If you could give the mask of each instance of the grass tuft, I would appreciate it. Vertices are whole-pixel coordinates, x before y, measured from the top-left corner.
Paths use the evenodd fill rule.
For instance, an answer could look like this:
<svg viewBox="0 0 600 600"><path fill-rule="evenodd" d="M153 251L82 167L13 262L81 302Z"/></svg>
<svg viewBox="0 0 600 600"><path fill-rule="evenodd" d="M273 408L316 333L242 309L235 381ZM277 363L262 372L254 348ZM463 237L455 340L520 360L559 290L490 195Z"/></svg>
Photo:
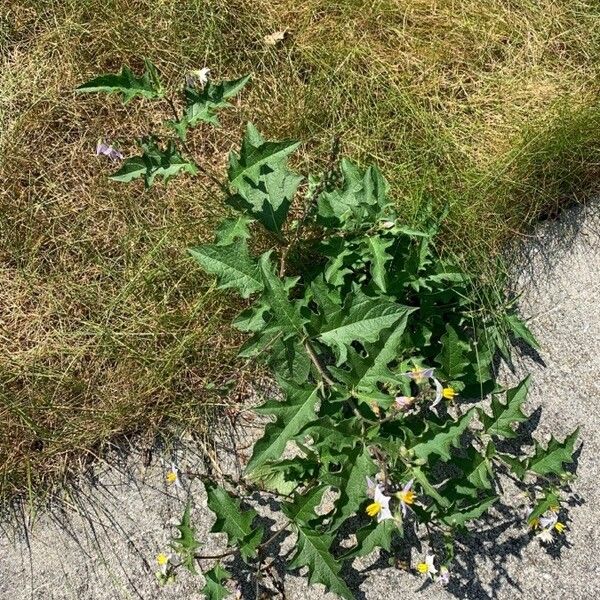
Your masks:
<svg viewBox="0 0 600 600"><path fill-rule="evenodd" d="M489 275L502 247L544 215L552 214L564 203L593 192L600 161L599 40L598 2L542 0L492 1L318 0L246 3L239 0L135 0L9 0L0 22L0 368L0 497L46 489L72 472L75 459L96 454L107 441L125 433L160 430L167 421L181 427L203 429L233 379L243 378L232 361L240 339L227 325L235 309L229 297L217 292L185 255L185 247L209 238L223 210L219 191L184 179L148 191L107 181L110 166L92 155L97 138L104 137L129 153L134 149L129 141L151 130L165 115L136 101L125 107L117 99L75 96L74 87L99 73L118 70L124 62L139 69L145 56L155 61L168 82L178 82L187 70L209 64L216 78L254 74L254 83L218 132L202 131L190 140L195 155L221 172L227 151L237 143L243 120L252 119L267 135L298 138L305 143L300 161L306 167L325 161L332 136L341 134L344 153L361 161L376 161L390 180L402 216L413 222L424 202L450 207L443 244ZM274 47L264 44L264 36L289 27L286 42Z"/></svg>

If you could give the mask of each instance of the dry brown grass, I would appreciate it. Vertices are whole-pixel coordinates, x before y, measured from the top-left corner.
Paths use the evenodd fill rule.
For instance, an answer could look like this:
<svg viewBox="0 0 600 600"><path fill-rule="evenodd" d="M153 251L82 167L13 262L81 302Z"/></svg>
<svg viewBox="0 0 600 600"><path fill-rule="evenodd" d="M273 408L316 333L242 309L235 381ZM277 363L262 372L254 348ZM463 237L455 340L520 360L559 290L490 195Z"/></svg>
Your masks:
<svg viewBox="0 0 600 600"><path fill-rule="evenodd" d="M157 431L167 420L181 427L200 428L221 397L217 388L235 373L232 359L238 339L226 325L235 308L185 257L185 247L209 236L223 210L218 191L184 179L148 191L107 181L108 165L92 156L96 138L114 139L126 149L164 115L137 102L124 107L115 99L74 96L73 87L100 72L115 71L125 62L139 67L142 57L152 58L168 81L175 83L188 68L209 64L215 75L232 77L251 71L255 81L238 108L227 115L220 132L202 132L191 140L195 154L219 171L227 151L237 142L241 122L248 117L270 134L303 139L305 164L324 157L333 133L342 133L345 151L362 160L376 160L392 181L401 211L410 220L426 198L451 205L446 239L470 254L491 253L564 195L588 192L597 173L600 151L598 3L579 0L462 1L314 0L280 2L129 0L10 0L0 14L0 380L0 494L39 490L70 471L74 458L94 454L105 441L132 431ZM284 45L270 49L262 37L286 26L292 31Z"/></svg>

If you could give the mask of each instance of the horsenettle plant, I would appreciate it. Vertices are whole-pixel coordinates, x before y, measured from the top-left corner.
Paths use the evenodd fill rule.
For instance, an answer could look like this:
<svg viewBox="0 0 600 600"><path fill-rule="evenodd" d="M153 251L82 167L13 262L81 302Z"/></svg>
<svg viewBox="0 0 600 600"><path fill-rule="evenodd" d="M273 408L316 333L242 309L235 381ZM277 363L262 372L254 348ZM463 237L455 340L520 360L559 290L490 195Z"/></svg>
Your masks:
<svg viewBox="0 0 600 600"><path fill-rule="evenodd" d="M276 538L293 535L296 543L286 566L292 570L306 567L310 583L320 583L344 599L355 597L340 574L344 564L379 548L391 553L409 530L428 548L415 570L444 585L451 578L455 538L464 530L477 531L477 521L487 514L501 518L494 506L500 499L499 477L511 478L532 504L523 525L548 544L565 529L559 519L562 489L572 479L563 465L572 462L577 430L561 442L552 437L545 448L535 440L533 448L523 449L515 425L529 422L522 410L530 378L505 391L496 384L493 361L499 353L509 360L505 331L533 346L537 343L523 322L509 309L491 317L475 298L476 281L452 260L435 252L434 242L441 221L425 208L419 228L408 228L399 221L384 178L375 166L363 169L334 153L325 173L304 179L287 164L299 144L291 141L266 141L254 125L248 124L239 151L230 153L226 182L221 182L187 156L186 137L198 123L218 125L217 114L250 78L214 84L205 69L188 75L183 90L183 113L175 100L166 96L155 67L147 60L145 74L137 78L127 67L118 75L104 75L80 87L80 91L121 92L127 102L136 96L166 103L175 117L164 124L171 138L148 137L141 141L142 155L126 158L112 179L125 182L142 177L146 186L182 173L209 175L226 194L225 202L236 211L218 227L214 241L189 250L204 270L215 276L220 288L236 291L248 304L232 324L250 336L239 353L242 360L257 359L269 366L280 392L254 411L272 419L255 445L241 481L205 478L208 506L217 517L211 532L227 534L228 551L216 556L204 556L191 521L189 501L172 543L173 554L159 554L159 580L167 583L182 566L193 573L212 559L212 568L204 571L206 597L218 600L228 595L226 561L237 555L259 582L270 572L264 555ZM281 527L266 533L248 502L251 491L272 495L280 511ZM103 142L99 153L120 161L120 152ZM253 237L262 228L260 243L267 250L255 256ZM294 220L287 219L295 198L303 200ZM175 465L166 477L170 483L182 485ZM491 392L491 403L483 407L478 401Z"/></svg>

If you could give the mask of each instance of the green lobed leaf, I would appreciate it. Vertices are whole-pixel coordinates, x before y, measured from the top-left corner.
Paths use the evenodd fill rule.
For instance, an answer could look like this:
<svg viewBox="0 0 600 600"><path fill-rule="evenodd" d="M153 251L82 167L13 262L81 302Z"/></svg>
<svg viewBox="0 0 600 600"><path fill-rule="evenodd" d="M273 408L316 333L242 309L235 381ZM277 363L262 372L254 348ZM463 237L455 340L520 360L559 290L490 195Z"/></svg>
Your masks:
<svg viewBox="0 0 600 600"><path fill-rule="evenodd" d="M446 324L446 332L441 338L442 351L434 358L441 367L442 374L446 381L452 381L460 379L469 363L467 356L470 347L464 341L460 339L456 331L450 324Z"/></svg>
<svg viewBox="0 0 600 600"><path fill-rule="evenodd" d="M496 437L507 438L512 438L516 436L515 432L512 428L512 424L525 421L528 418L522 412L521 408L526 399L530 383L530 377L528 376L515 387L506 391L506 403L504 403L496 396L492 396L491 407L493 415L489 416L481 409L479 409L479 416L484 428L485 432Z"/></svg>
<svg viewBox="0 0 600 600"><path fill-rule="evenodd" d="M134 180L145 176L147 172L147 165L142 156L134 156L124 160L119 170L113 174L110 178L116 181L128 183Z"/></svg>
<svg viewBox="0 0 600 600"><path fill-rule="evenodd" d="M282 512L293 522L300 525L306 525L317 516L315 510L321 503L323 495L329 486L325 484L320 484L313 488L301 493L296 493L292 502L288 502L282 503L281 508Z"/></svg>
<svg viewBox="0 0 600 600"><path fill-rule="evenodd" d="M366 238L366 242L368 250L367 257L370 263L370 271L374 282L383 292L387 291L387 271L386 264L394 258L387 251L394 243L393 239L383 237L379 235L371 235Z"/></svg>
<svg viewBox="0 0 600 600"><path fill-rule="evenodd" d="M292 381L298 384L305 384L309 379L310 371L312 364L305 347L296 337L290 337L286 339L282 336L275 341L266 351L266 363L281 377Z"/></svg>
<svg viewBox="0 0 600 600"><path fill-rule="evenodd" d="M120 74L106 74L95 78L77 87L75 91L88 93L89 92L121 93L126 103L136 96L140 96L149 99L162 97L164 94L155 65L150 61L145 59L145 71L141 77L137 77L128 66L123 66Z"/></svg>
<svg viewBox="0 0 600 600"><path fill-rule="evenodd" d="M460 442L460 438L470 424L471 420L474 415L475 409L472 409L466 413L457 421L452 421L443 427L433 426L420 438L422 440L412 448L417 458L425 459L431 454L436 454L440 456L445 460L450 460L451 456L450 452L452 447L458 447Z"/></svg>
<svg viewBox="0 0 600 600"><path fill-rule="evenodd" d="M243 139L239 155L232 152L229 156L228 178L231 186L235 188L243 183L243 179L248 179L257 185L261 176L261 167L277 161L287 157L299 147L300 143L292 141L272 142L264 141L256 128L252 123L248 123L245 135Z"/></svg>
<svg viewBox="0 0 600 600"><path fill-rule="evenodd" d="M383 330L389 328L415 309L380 298L372 298L359 291L349 293L345 305L329 317L319 332L318 339L331 347L338 357L337 366L346 361L347 355L347 348L354 342L375 342Z"/></svg>
<svg viewBox="0 0 600 600"><path fill-rule="evenodd" d="M256 550L262 539L262 529L252 529L252 523L257 514L252 508L242 508L240 500L233 497L222 488L205 480L205 485L208 501L208 507L216 515L216 521L211 529L211 533L226 533L228 540L228 545L238 547L245 561L256 554Z"/></svg>
<svg viewBox="0 0 600 600"><path fill-rule="evenodd" d="M369 167L363 172L355 165L346 159L342 159L340 167L343 179L342 186L333 190L322 193L319 197L317 203L317 223L325 227L334 228L340 228L351 231L371 226L379 219L384 217L386 209L390 206L387 196L388 185L378 169L373 166Z"/></svg>
<svg viewBox="0 0 600 600"><path fill-rule="evenodd" d="M330 450L337 451L355 446L357 442L362 436L362 423L355 417L340 420L338 417L334 419L329 416L324 416L310 422L297 434L296 439L303 439L307 437L311 438L311 447L320 452L322 459L325 452Z"/></svg>
<svg viewBox="0 0 600 600"><path fill-rule="evenodd" d="M191 504L188 500L180 523L174 527L180 532L178 537L172 539L171 544L172 548L176 551L180 558L182 565L192 573L196 575L196 561L194 557L197 549L202 545L196 538L196 534L195 530L191 525Z"/></svg>
<svg viewBox="0 0 600 600"><path fill-rule="evenodd" d="M552 436L545 450L536 440L535 445L535 455L527 460L527 469L539 475L545 476L551 474L561 475L564 471L563 464L572 462L573 458L574 446L578 436L579 427L573 433L566 437L562 443Z"/></svg>
<svg viewBox="0 0 600 600"><path fill-rule="evenodd" d="M126 183L142 177L146 187L151 187L157 177L162 178L165 183L179 173L188 173L194 176L198 171L197 165L183 158L172 141L169 141L166 148L162 149L154 137L146 137L140 142L143 152L142 156L135 156L126 159L119 170L109 177L112 180Z"/></svg>
<svg viewBox="0 0 600 600"><path fill-rule="evenodd" d="M508 314L504 316L504 322L509 329L510 332L518 339L522 340L531 347L536 350L540 350L540 346L535 337L526 325L523 320L513 313L514 314Z"/></svg>
<svg viewBox="0 0 600 600"><path fill-rule="evenodd" d="M232 106L228 100L235 96L250 80L250 74L238 79L230 81L225 81L215 84L209 80L202 89L186 86L184 92L186 106L182 117L177 121L167 121L167 125L174 129L178 136L185 142L188 129L202 122L216 126L220 125L217 116L218 111Z"/></svg>
<svg viewBox="0 0 600 600"><path fill-rule="evenodd" d="M235 193L226 202L233 207L248 214L259 221L269 231L279 233L287 216L290 205L299 185L303 178L289 169L287 165L288 156L300 145L294 142L266 142L253 125L249 123L242 144L239 156L234 153L230 154L229 165L229 182Z"/></svg>
<svg viewBox="0 0 600 600"><path fill-rule="evenodd" d="M525 475L526 471L526 463L518 459L518 458L502 452L497 452L496 456L506 464L510 469L514 475L520 479Z"/></svg>
<svg viewBox="0 0 600 600"><path fill-rule="evenodd" d="M394 535L402 535L402 530L399 529L396 523L393 519L387 519L377 523L375 520L368 525L361 528L356 532L357 543L348 553L343 556L344 560L368 555L379 547L389 552L390 550Z"/></svg>
<svg viewBox="0 0 600 600"><path fill-rule="evenodd" d="M293 461L281 461L271 464L267 463L262 466L255 469L250 473L246 475L247 479L263 489L276 492L283 495L289 495L295 490L298 484L307 479L313 479L316 471L318 471L318 466L316 462L310 464L314 469L304 468L303 461L296 459ZM306 475L306 479L302 479L302 475Z"/></svg>
<svg viewBox="0 0 600 600"><path fill-rule="evenodd" d="M234 218L223 220L219 225L215 237L215 243L219 246L228 246L236 242L249 240L250 236L249 225L252 221L247 215L240 215Z"/></svg>
<svg viewBox="0 0 600 600"><path fill-rule="evenodd" d="M480 518L498 499L497 495L485 499L464 509L448 514L442 518L443 522L450 526L465 526L468 521Z"/></svg>
<svg viewBox="0 0 600 600"><path fill-rule="evenodd" d="M289 293L298 280L287 278L283 281L273 273L273 268L270 258L270 251L260 257L259 263L261 275L264 287L264 300L269 304L273 317L273 321L277 323L284 331L284 338L294 334L298 335L302 340L305 337L304 326L306 319L300 315L299 307L298 303L289 301Z"/></svg>
<svg viewBox="0 0 600 600"><path fill-rule="evenodd" d="M205 584L201 591L206 596L207 600L223 600L232 594L223 584L224 581L231 578L231 574L218 563L211 569L203 573L205 580Z"/></svg>
<svg viewBox="0 0 600 600"><path fill-rule="evenodd" d="M493 475L491 458L495 453L495 449L494 444L490 441L482 455L472 445L467 449L464 457L453 457L453 464L458 467L463 471L463 478L468 482L469 486L457 486L457 490L463 493L470 493L476 496L479 490L489 490L493 487L490 479Z"/></svg>
<svg viewBox="0 0 600 600"><path fill-rule="evenodd" d="M198 261L207 273L217 276L218 285L219 289L235 288L244 299L264 289L257 262L250 255L245 242L239 242L226 246L222 246L218 244L207 244L188 249L191 256Z"/></svg>
<svg viewBox="0 0 600 600"><path fill-rule="evenodd" d="M367 477L373 476L377 469L367 448L363 445L359 445L351 451L344 451L341 455L342 472L337 476L343 481L343 485L338 485L339 495L334 505L334 512L328 529L337 530L347 518L357 513L366 497L366 485Z"/></svg>
<svg viewBox="0 0 600 600"><path fill-rule="evenodd" d="M246 468L249 473L266 462L277 459L281 457L289 440L293 438L306 424L316 418L315 406L319 398L319 387L306 385L301 387L283 380L278 383L284 396L284 401L270 400L261 406L254 409L256 413L276 416L276 422L268 424L262 438L255 443L252 456Z"/></svg>
<svg viewBox="0 0 600 600"><path fill-rule="evenodd" d="M378 383L387 382L396 383L397 377L391 371L388 365L398 358L401 342L406 328L408 316L418 309L405 307L405 311L391 329L383 331L375 344L363 343L367 353L366 357L361 357L353 363L354 370L358 376L355 383L355 387L360 390L375 389Z"/></svg>
<svg viewBox="0 0 600 600"><path fill-rule="evenodd" d="M412 472L414 478L422 487L425 494L435 500L437 504L444 508L449 508L451 504L450 500L441 495L439 491L431 484L427 476L423 470L419 468L413 468Z"/></svg>
<svg viewBox="0 0 600 600"><path fill-rule="evenodd" d="M296 569L304 566L308 566L309 584L319 583L324 585L327 591L331 591L343 598L353 600L354 595L340 576L341 564L331 555L330 548L333 540L330 535L317 532L307 527L298 526L298 538L296 544L296 551L287 568Z"/></svg>

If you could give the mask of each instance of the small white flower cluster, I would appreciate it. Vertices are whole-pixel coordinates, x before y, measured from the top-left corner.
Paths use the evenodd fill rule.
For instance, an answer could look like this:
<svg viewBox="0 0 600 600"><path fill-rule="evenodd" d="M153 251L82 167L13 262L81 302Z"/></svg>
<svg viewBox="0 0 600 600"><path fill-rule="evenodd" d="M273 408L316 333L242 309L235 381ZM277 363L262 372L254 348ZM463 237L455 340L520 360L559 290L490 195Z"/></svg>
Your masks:
<svg viewBox="0 0 600 600"><path fill-rule="evenodd" d="M528 523L530 528L536 531L536 538L541 542L548 543L552 543L554 540L553 532L562 533L566 527L565 524L558 520L558 507L552 507L541 516L532 518L528 516Z"/></svg>
<svg viewBox="0 0 600 600"><path fill-rule="evenodd" d="M185 81L187 86L190 87L199 86L203 88L209 80L210 74L210 68L204 66L203 68L191 71L186 76Z"/></svg>

